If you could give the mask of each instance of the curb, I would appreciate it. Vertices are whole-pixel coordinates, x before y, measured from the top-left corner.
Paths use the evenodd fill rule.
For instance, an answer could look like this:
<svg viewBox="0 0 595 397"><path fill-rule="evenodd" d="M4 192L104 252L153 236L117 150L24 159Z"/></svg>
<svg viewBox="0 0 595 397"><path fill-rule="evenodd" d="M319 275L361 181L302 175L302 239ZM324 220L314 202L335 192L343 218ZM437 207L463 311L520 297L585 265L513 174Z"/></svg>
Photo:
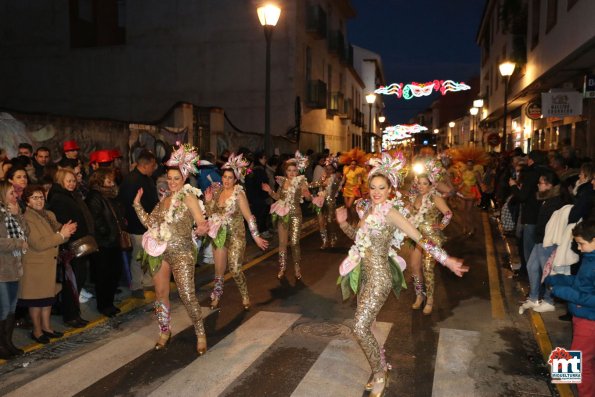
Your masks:
<svg viewBox="0 0 595 397"><path fill-rule="evenodd" d="M98 318L89 322L85 327L79 328L71 328L64 331L64 336L54 340L47 344L33 343L22 348L25 353L33 352L41 349L56 342L65 340L73 336L80 334L97 326L105 324L111 319L103 315ZM121 304L118 306L121 311L120 315L150 304L155 299L155 295L154 291L144 291L145 297L144 299L130 297L123 300ZM246 270L252 267L277 253L279 249L277 246L250 260L246 264L242 265L242 270ZM307 237L318 230L317 218L306 220L302 225L302 232L300 239ZM197 286L198 289L206 287L209 288L213 286L215 282L211 281L209 283ZM170 282L170 293L177 291L176 282ZM232 278L231 273L227 271L223 280L227 281ZM11 360L6 360L0 359L0 367Z"/></svg>

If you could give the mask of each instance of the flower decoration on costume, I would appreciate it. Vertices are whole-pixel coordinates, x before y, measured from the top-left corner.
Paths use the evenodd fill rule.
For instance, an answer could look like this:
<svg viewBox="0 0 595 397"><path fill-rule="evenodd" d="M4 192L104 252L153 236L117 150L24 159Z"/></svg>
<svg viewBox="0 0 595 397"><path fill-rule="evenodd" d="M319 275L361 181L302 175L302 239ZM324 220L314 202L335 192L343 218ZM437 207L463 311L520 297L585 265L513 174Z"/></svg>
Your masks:
<svg viewBox="0 0 595 397"><path fill-rule="evenodd" d="M235 177L243 183L245 177L248 173L248 169L249 163L246 159L243 158L243 154L238 154L237 156L232 153L229 157L227 162L223 165L222 169L230 169L234 172Z"/></svg>
<svg viewBox="0 0 595 397"><path fill-rule="evenodd" d="M405 177L405 165L406 161L402 152L397 152L393 158L388 152L383 152L381 158L373 158L369 160L369 164L373 167L368 176L369 181L374 175L383 175L387 177L394 188L397 189L399 185Z"/></svg>
<svg viewBox="0 0 595 397"><path fill-rule="evenodd" d="M308 165L308 157L303 155L297 150L295 153L294 160L298 169L299 172L302 173L304 172Z"/></svg>
<svg viewBox="0 0 595 397"><path fill-rule="evenodd" d="M167 166L178 167L184 179L186 179L189 174L198 174L198 168L199 156L196 148L188 144L181 144L177 143L179 145L178 149L173 152L170 158L166 163Z"/></svg>
<svg viewBox="0 0 595 397"><path fill-rule="evenodd" d="M338 157L330 155L325 159L324 165L325 167L327 166L331 166L335 169L339 168L338 167L338 161L339 163Z"/></svg>
<svg viewBox="0 0 595 397"><path fill-rule="evenodd" d="M413 169L416 175L416 179L421 176L426 176L433 186L437 182L442 178L444 169L441 163L438 159L431 157L425 157L415 161L415 164L413 165Z"/></svg>

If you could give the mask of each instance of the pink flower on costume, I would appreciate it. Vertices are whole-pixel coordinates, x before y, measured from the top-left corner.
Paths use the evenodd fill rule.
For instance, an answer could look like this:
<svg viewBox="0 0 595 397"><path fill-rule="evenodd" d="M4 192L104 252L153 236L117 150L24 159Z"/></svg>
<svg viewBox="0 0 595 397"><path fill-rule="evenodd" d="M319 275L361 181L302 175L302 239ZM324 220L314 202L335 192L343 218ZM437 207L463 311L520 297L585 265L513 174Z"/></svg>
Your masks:
<svg viewBox="0 0 595 397"><path fill-rule="evenodd" d="M320 208L322 208L325 200L324 195L318 195L312 199L312 203L316 206Z"/></svg>
<svg viewBox="0 0 595 397"><path fill-rule="evenodd" d="M158 257L163 254L167 247L167 242L160 242L152 236L149 231L148 231L143 234L142 241L142 247L150 256L154 257Z"/></svg>
<svg viewBox="0 0 595 397"><path fill-rule="evenodd" d="M222 224L218 218L216 220L213 216L213 218L209 219L208 225L209 224L208 236L214 239L216 238L220 228Z"/></svg>
<svg viewBox="0 0 595 397"><path fill-rule="evenodd" d="M276 213L278 216L282 217L288 214L289 212L289 207L285 206L284 203L277 201L271 205L270 214Z"/></svg>

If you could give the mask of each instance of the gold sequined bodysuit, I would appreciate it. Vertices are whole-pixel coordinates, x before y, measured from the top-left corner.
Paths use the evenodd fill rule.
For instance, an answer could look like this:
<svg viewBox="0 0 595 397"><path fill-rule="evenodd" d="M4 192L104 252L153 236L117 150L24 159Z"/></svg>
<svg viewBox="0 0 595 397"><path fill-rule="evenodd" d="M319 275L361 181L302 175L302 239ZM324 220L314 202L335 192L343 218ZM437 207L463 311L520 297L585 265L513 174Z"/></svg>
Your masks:
<svg viewBox="0 0 595 397"><path fill-rule="evenodd" d="M277 193L279 200L283 200L289 205L288 222L279 221L281 226L287 228L288 236L288 242L291 247L292 253L292 257L295 269L299 271L301 258L300 241L301 228L302 224L302 213L300 204L302 200L302 187L306 182L304 176L296 176L299 180L297 187L294 191L292 197L288 197L290 188L284 188L286 178L278 178L279 187ZM286 262L287 252L279 250L280 266L284 271Z"/></svg>
<svg viewBox="0 0 595 397"><path fill-rule="evenodd" d="M335 172L334 174L329 177L310 184L310 188L319 188L326 193L323 206L319 215L320 232L323 243L323 248L329 246L334 247L337 239L336 228L336 200L339 190L341 181Z"/></svg>
<svg viewBox="0 0 595 397"><path fill-rule="evenodd" d="M371 326L387 299L392 288L392 276L388 259L389 250L396 227L386 221L381 223L375 231L369 235L371 245L367 247L362 258L360 289L355 317L354 333L367 358L374 373L386 370L386 363L383 352L371 330Z"/></svg>
<svg viewBox="0 0 595 397"><path fill-rule="evenodd" d="M223 188L214 189L213 199L206 207L209 218L215 214L221 217L226 218L227 232L224 246L227 250L227 257L228 267L237 285L243 299L248 299L248 290L245 276L241 268L244 257L246 242L246 235L243 216L239 207L238 198L240 194L245 195L242 188L235 187L231 198L234 202L233 214L230 216L226 213L227 207L225 204L222 208L218 205L220 197L223 191ZM221 289L220 293L222 294L223 285L219 285ZM217 292L219 299L220 294Z"/></svg>
<svg viewBox="0 0 595 397"><path fill-rule="evenodd" d="M171 233L171 237L167 243L167 247L163 254L163 260L167 262L170 266L177 286L179 295L194 326L196 335L204 337L205 333L202 317L201 309L195 293L194 270L195 272L195 257L194 253L196 249L192 240L194 218L184 203L181 201L180 205L182 209L179 215L174 217L173 222L168 224ZM169 209L164 206L164 201L160 201L151 213L147 214L139 203L133 205L139 219L144 226L148 228L159 225L165 222L165 217Z"/></svg>
<svg viewBox="0 0 595 397"><path fill-rule="evenodd" d="M417 221L413 222L423 236L435 242L438 246L442 245L445 239L444 235L441 230L437 230L432 226L440 224L442 217L442 213L437 207L434 200L434 196L432 193L422 196L421 205L414 217ZM435 261L431 254L425 251L423 253L423 277L425 282L426 298L432 298L434 291L434 275ZM421 293L420 286L416 285L416 293ZM421 247L416 248L421 250Z"/></svg>

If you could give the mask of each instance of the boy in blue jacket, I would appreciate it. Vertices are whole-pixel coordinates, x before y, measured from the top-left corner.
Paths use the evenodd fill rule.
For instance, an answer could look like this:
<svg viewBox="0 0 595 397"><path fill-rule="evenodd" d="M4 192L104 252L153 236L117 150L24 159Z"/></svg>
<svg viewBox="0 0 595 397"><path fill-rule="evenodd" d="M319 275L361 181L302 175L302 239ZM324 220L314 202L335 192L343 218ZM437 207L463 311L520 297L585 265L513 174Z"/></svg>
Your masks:
<svg viewBox="0 0 595 397"><path fill-rule="evenodd" d="M594 380L595 376L594 370L595 364L595 221L591 220L580 223L573 229L573 235L583 256L580 268L576 276L556 275L547 277L546 282L551 288L552 294L568 302L568 308L573 317L573 337L571 350L582 350L582 381L578 386L579 396L595 396Z"/></svg>

